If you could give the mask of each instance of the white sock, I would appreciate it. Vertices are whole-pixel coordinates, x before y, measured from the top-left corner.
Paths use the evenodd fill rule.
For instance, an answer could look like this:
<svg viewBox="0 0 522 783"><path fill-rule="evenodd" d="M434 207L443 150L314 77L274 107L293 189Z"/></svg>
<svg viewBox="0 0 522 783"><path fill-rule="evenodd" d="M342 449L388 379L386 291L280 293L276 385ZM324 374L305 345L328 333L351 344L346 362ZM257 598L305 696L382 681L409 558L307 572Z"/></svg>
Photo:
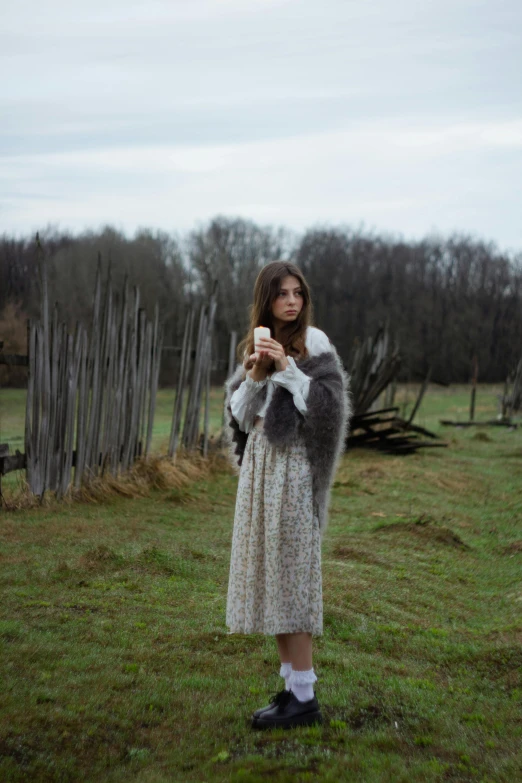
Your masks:
<svg viewBox="0 0 522 783"><path fill-rule="evenodd" d="M291 662L281 663L280 674L285 680L285 689L290 690L289 680L291 676L292 670L292 666Z"/></svg>
<svg viewBox="0 0 522 783"><path fill-rule="evenodd" d="M290 678L290 688L298 700L302 702L308 701L314 698L314 694L313 683L317 681L317 677L312 666L311 670L302 671L292 670Z"/></svg>

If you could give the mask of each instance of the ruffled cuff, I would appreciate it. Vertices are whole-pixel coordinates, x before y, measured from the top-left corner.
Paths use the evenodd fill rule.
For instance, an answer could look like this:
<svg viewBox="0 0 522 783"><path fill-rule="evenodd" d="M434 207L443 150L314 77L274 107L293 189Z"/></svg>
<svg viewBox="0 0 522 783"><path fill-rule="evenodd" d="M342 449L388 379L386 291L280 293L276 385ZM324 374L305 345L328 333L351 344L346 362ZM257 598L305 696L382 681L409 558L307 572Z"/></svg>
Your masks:
<svg viewBox="0 0 522 783"><path fill-rule="evenodd" d="M308 395L311 378L301 371L297 366L293 357L287 357L288 363L287 368L283 371L276 372L271 376L271 380L275 383L284 387L293 394L295 407L304 415L307 411L307 407L306 402Z"/></svg>
<svg viewBox="0 0 522 783"><path fill-rule="evenodd" d="M312 667L310 670L292 670L289 680L289 685L303 685L312 684L316 682L318 678Z"/></svg>
<svg viewBox="0 0 522 783"><path fill-rule="evenodd" d="M243 382L246 386L246 388L251 389L256 391L260 389L268 383L266 378L260 381L254 381L248 373L244 382Z"/></svg>
<svg viewBox="0 0 522 783"><path fill-rule="evenodd" d="M248 374L245 379L232 395L230 401L231 412L234 418L243 432L250 433L257 410L261 407L263 400L263 395L259 393L267 382L267 378L260 381L254 381Z"/></svg>

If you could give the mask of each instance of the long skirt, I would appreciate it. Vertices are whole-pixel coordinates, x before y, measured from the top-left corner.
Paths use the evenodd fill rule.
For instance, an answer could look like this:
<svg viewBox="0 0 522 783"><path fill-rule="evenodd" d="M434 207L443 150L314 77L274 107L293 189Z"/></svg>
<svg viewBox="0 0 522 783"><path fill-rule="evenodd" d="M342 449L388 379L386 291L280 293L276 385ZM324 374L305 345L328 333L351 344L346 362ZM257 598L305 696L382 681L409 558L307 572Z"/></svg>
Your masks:
<svg viewBox="0 0 522 783"><path fill-rule="evenodd" d="M258 418L247 440L239 477L233 530L226 615L227 633L260 633L268 635L283 633L309 632L318 635L323 633L323 618L321 556L321 540L318 516L314 513L311 470L303 440L297 436L289 446L282 448L271 445L262 431L263 420Z"/></svg>

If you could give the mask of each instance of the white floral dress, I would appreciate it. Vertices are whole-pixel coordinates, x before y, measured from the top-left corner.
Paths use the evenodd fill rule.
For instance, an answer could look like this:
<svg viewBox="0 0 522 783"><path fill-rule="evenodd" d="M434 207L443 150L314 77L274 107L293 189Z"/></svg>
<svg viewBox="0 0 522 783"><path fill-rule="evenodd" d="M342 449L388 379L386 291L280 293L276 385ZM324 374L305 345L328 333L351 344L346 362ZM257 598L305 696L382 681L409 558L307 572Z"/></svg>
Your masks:
<svg viewBox="0 0 522 783"><path fill-rule="evenodd" d="M285 448L272 446L264 434L262 416L271 398L270 388L267 394L267 401L257 413L253 422L246 420L244 415L249 397L260 385L248 378L231 397L232 412L242 430L249 433L239 476L232 541L226 614L226 623L230 633L260 633L269 635L306 631L319 636L323 631L321 556L321 539L318 516L314 513L311 470L303 440L298 436ZM296 367L295 363L289 356L289 367L284 372L274 373L268 383L283 385L292 392L296 406L306 416L306 400L310 379ZM306 341L309 354L314 355L331 349L329 339L319 330L309 326Z"/></svg>

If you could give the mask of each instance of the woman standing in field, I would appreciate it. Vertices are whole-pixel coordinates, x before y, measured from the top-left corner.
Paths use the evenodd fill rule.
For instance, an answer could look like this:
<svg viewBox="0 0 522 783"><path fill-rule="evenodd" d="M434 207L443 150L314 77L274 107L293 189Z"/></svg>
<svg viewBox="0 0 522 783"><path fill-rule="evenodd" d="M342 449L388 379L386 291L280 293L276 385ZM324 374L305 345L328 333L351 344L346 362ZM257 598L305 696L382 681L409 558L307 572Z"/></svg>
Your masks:
<svg viewBox="0 0 522 783"><path fill-rule="evenodd" d="M250 329L237 350L244 360L227 383L226 406L231 460L239 473L230 565L226 618L229 633L258 633L275 636L285 685L268 706L256 711L252 717L252 728L290 727L323 721L313 685L317 678L312 665L312 636L323 633L321 540L326 528L330 488L346 437L351 413L349 381L337 353L324 332L311 325L312 308L309 288L300 270L293 264L273 261L262 269L254 286L254 302L250 309ZM262 324L270 329L270 338L261 338L254 347L254 328Z"/></svg>

